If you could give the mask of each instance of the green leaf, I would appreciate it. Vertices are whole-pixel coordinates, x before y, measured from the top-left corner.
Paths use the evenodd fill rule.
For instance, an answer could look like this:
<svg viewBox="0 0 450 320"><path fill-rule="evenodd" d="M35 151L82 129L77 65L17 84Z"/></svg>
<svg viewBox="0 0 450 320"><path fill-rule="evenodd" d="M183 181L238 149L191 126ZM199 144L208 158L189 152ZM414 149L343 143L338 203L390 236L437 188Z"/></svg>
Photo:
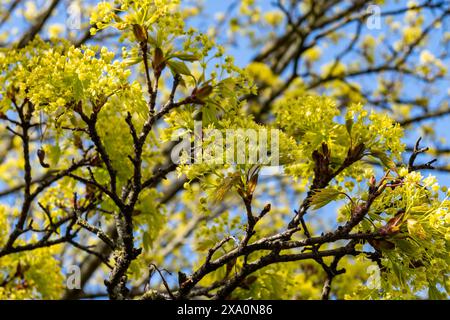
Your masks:
<svg viewBox="0 0 450 320"><path fill-rule="evenodd" d="M239 173L235 173L230 176L224 178L222 182L215 191L214 196L214 201L219 202L223 200L225 196L231 189L234 186L239 182L240 177Z"/></svg>
<svg viewBox="0 0 450 320"><path fill-rule="evenodd" d="M215 123L217 120L218 114L218 110L215 104L210 101L208 103L202 107L202 120L203 122L208 124L211 123Z"/></svg>
<svg viewBox="0 0 450 320"><path fill-rule="evenodd" d="M396 240L395 243L399 248L402 252L404 252L409 255L413 256L417 251L416 249L410 241L402 239L398 239L400 240Z"/></svg>
<svg viewBox="0 0 450 320"><path fill-rule="evenodd" d="M336 200L344 195L339 191L333 188L324 188L326 189L322 189L315 191L310 200L311 202L311 207L316 210L323 207L329 203L330 202Z"/></svg>
<svg viewBox="0 0 450 320"><path fill-rule="evenodd" d="M400 267L394 262L391 261L392 269L398 280L401 287L405 287L405 280Z"/></svg>
<svg viewBox="0 0 450 320"><path fill-rule="evenodd" d="M153 47L155 48L158 47L163 48L163 38L164 38L161 30L158 29L156 32L156 36L154 36L149 33L147 39L148 43ZM150 21L148 19L144 25L151 30L151 24L147 23Z"/></svg>
<svg viewBox="0 0 450 320"><path fill-rule="evenodd" d="M142 57L138 56L134 57L131 57L124 60L122 61L128 66L134 65L140 63L143 59Z"/></svg>
<svg viewBox="0 0 450 320"><path fill-rule="evenodd" d="M430 284L429 286L428 295L428 299L433 300L438 300L445 299L445 295L444 295L437 289L435 284Z"/></svg>
<svg viewBox="0 0 450 320"><path fill-rule="evenodd" d="M82 100L84 94L83 85L81 81L78 77L75 77L74 81L73 79L72 89L73 87L74 97L77 102L78 101Z"/></svg>
<svg viewBox="0 0 450 320"><path fill-rule="evenodd" d="M199 84L205 81L205 72L203 71L197 82Z"/></svg>
<svg viewBox="0 0 450 320"><path fill-rule="evenodd" d="M150 236L148 232L144 232L143 235L143 246L145 251L148 251L150 249L152 242L151 236Z"/></svg>
<svg viewBox="0 0 450 320"><path fill-rule="evenodd" d="M178 74L192 76L192 75L189 69L185 63L180 61L179 61L169 60L171 61L167 61L167 65L168 65L173 74Z"/></svg>
<svg viewBox="0 0 450 320"><path fill-rule="evenodd" d="M48 153L48 158L52 167L56 166L58 163L61 156L61 150L58 144L54 145L49 146Z"/></svg>
<svg viewBox="0 0 450 320"><path fill-rule="evenodd" d="M386 167L390 169L395 169L396 167L396 165L394 161L387 155L382 151L378 150L371 150L370 153L370 155L380 160L382 164Z"/></svg>
<svg viewBox="0 0 450 320"><path fill-rule="evenodd" d="M196 243L196 250L200 251L200 252L208 250L216 244L218 240L215 238L211 239L207 238L203 239L202 239Z"/></svg>
<svg viewBox="0 0 450 320"><path fill-rule="evenodd" d="M197 90L196 91L195 95L198 99L202 100L206 98L212 93L213 89L214 88L210 85L204 85L204 86L200 88Z"/></svg>
<svg viewBox="0 0 450 320"><path fill-rule="evenodd" d="M234 79L230 78L226 78L218 83L217 86L220 89L218 90L224 98L230 98L236 95L236 84Z"/></svg>
<svg viewBox="0 0 450 320"><path fill-rule="evenodd" d="M175 53L170 56L170 57L174 57L184 61L194 62L199 60L199 57L193 54L181 53Z"/></svg>
<svg viewBox="0 0 450 320"><path fill-rule="evenodd" d="M156 39L152 36L149 34L148 37L148 43L153 47L159 47L159 43L158 43L157 39Z"/></svg>
<svg viewBox="0 0 450 320"><path fill-rule="evenodd" d="M346 129L349 135L351 135L352 128L354 123L353 119L347 119L345 123Z"/></svg>

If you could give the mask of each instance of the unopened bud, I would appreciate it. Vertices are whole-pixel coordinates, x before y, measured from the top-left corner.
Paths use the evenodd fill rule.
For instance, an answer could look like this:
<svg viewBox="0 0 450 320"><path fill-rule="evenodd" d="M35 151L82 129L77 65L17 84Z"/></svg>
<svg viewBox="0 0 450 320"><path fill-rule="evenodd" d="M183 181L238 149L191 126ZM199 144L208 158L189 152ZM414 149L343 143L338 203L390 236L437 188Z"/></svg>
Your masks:
<svg viewBox="0 0 450 320"><path fill-rule="evenodd" d="M146 42L148 37L147 31L146 31L144 27L138 24L133 24L133 32L136 38L139 42Z"/></svg>
<svg viewBox="0 0 450 320"><path fill-rule="evenodd" d="M46 155L44 150L42 149L38 149L37 152L38 158L41 166L45 168L49 168L49 163L48 165L45 161L45 157Z"/></svg>
<svg viewBox="0 0 450 320"><path fill-rule="evenodd" d="M195 91L192 93L197 97L195 98L202 99L207 98L212 92L213 91L213 87L210 85L206 85Z"/></svg>

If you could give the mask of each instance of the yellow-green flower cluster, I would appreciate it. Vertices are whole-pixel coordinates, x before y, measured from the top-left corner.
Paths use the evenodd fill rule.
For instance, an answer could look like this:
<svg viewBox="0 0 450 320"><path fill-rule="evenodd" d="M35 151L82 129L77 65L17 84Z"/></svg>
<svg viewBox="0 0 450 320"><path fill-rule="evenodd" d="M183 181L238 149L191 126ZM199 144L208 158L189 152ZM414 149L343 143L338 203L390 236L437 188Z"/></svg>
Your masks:
<svg viewBox="0 0 450 320"><path fill-rule="evenodd" d="M300 154L296 162L287 167L287 171L298 176L309 176L313 168L312 155L314 151L319 149L323 143L327 144L332 156L332 166L339 167L348 154L348 150L364 143L365 154L370 154L371 152L382 153L392 158L399 158L404 146L401 140L403 132L399 125L394 123L387 115L366 111L361 104L354 104L348 107L345 111L341 111L334 100L324 97L307 95L281 99L276 105L275 113L277 125L287 134L297 141ZM360 167L357 176L367 168ZM356 167L351 167L354 174Z"/></svg>
<svg viewBox="0 0 450 320"><path fill-rule="evenodd" d="M51 248L45 248L8 255L0 258L0 283L4 283L0 288L0 300L11 299L9 300L22 299L59 299L64 289L64 286L60 263L53 255L60 250L55 246ZM7 237L9 233L9 222L6 215L10 210L3 206L0 206L0 248L7 241ZM17 245L25 244L25 240L18 239ZM20 276L13 277L19 271Z"/></svg>
<svg viewBox="0 0 450 320"><path fill-rule="evenodd" d="M45 299L56 299L60 298L64 290L64 279L61 270L60 262L53 256L59 251L55 248L44 248L11 255L0 258L0 281L4 281L7 276L14 275L18 268L22 269L23 278L19 277L14 278L7 282L5 286L0 286L0 300Z"/></svg>
<svg viewBox="0 0 450 320"><path fill-rule="evenodd" d="M115 54L102 47L99 53L97 48L83 48L68 47L64 45L51 47L38 40L31 45L24 49L13 52L1 61L1 69L5 86L2 91L8 92L13 91L16 100L27 98L32 102L37 110L44 110L50 113L62 113L80 101L98 103L104 103L107 98L128 86L128 79L130 72L122 62L112 61ZM7 100L2 103L2 109L8 109L11 105L11 101Z"/></svg>
<svg viewBox="0 0 450 320"><path fill-rule="evenodd" d="M386 113L379 113L372 110L369 112L365 110L361 104L354 104L349 107L345 116L347 123L352 122L350 135L353 144L364 143L367 148L371 150L377 150L390 153L395 158L400 159L400 156L405 147L401 140L403 136L403 130L399 124L394 122Z"/></svg>
<svg viewBox="0 0 450 320"><path fill-rule="evenodd" d="M440 188L433 176L425 178L418 172L412 172L402 177L397 186L388 188L372 205L369 215L371 223L365 224L367 232L371 232L381 228L387 235L388 246L381 245L377 248L382 250L383 258L383 263L391 272L385 273L384 284L384 290L395 296L405 294L412 296L422 290L427 289L431 299L442 297L450 293L450 288L448 284L448 271L450 267L450 257L448 253L450 248L450 201L446 198L442 201L439 197ZM439 286L446 292L437 290Z"/></svg>
<svg viewBox="0 0 450 320"><path fill-rule="evenodd" d="M100 2L91 15L90 24L96 26L91 28L91 33L94 34L99 30L109 27L113 27L120 30L128 30L131 39L133 25L140 25L145 26L148 31L158 33L158 36L167 39L168 35L181 34L183 31L184 23L179 9L179 0L144 0L140 1L120 0L113 4L109 2ZM125 11L125 15L121 14Z"/></svg>

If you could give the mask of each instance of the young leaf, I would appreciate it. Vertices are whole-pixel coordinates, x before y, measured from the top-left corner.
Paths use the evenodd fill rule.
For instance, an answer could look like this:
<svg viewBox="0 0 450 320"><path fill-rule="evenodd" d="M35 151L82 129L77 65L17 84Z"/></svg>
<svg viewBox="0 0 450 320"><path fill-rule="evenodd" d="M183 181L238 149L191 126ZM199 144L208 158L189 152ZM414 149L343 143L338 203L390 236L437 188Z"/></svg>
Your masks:
<svg viewBox="0 0 450 320"><path fill-rule="evenodd" d="M151 247L152 240L148 232L144 232L143 235L143 246L145 251L148 251Z"/></svg>
<svg viewBox="0 0 450 320"><path fill-rule="evenodd" d="M258 179L258 175L256 172L251 178L248 183L247 190L247 194L252 196L256 188Z"/></svg>
<svg viewBox="0 0 450 320"><path fill-rule="evenodd" d="M155 47L160 47L161 43L159 42L158 41L156 38L149 34L148 37L148 42L151 46L157 48Z"/></svg>
<svg viewBox="0 0 450 320"><path fill-rule="evenodd" d="M405 211L401 211L398 213L385 224L387 225L385 225L379 229L380 234L385 235L391 235L399 232L400 231L400 227L403 221L403 218L405 214Z"/></svg>
<svg viewBox="0 0 450 320"><path fill-rule="evenodd" d="M169 60L167 63L169 67L173 74L178 74L191 76L192 75L189 69L185 63L180 61Z"/></svg>
<svg viewBox="0 0 450 320"><path fill-rule="evenodd" d="M56 145L50 145L48 148L48 157L49 161L52 166L56 166L58 163L61 156L61 150L58 144L54 144Z"/></svg>
<svg viewBox="0 0 450 320"><path fill-rule="evenodd" d="M240 177L239 173L235 173L230 176L226 177L216 190L214 199L217 203L223 200L225 196L230 190L230 189L238 183L240 179Z"/></svg>
<svg viewBox="0 0 450 320"><path fill-rule="evenodd" d="M213 87L210 85L205 85L199 89L195 91L195 96L199 99L201 100L207 98L212 92L213 91Z"/></svg>
<svg viewBox="0 0 450 320"><path fill-rule="evenodd" d="M349 135L351 135L352 128L354 123L353 119L347 119L345 123L346 129Z"/></svg>
<svg viewBox="0 0 450 320"><path fill-rule="evenodd" d="M199 59L199 57L193 54L181 53L174 53L169 57L174 57L184 61L192 62L200 60Z"/></svg>
<svg viewBox="0 0 450 320"><path fill-rule="evenodd" d="M344 195L339 191L333 188L326 188L319 190L315 191L310 200L311 202L311 207L316 210L323 207L329 203L330 202L336 200Z"/></svg>
<svg viewBox="0 0 450 320"><path fill-rule="evenodd" d="M370 153L372 156L380 160L382 164L386 167L390 169L395 169L396 167L396 165L394 161L388 156L383 152L379 150L371 150Z"/></svg>
<svg viewBox="0 0 450 320"><path fill-rule="evenodd" d="M131 57L123 60L124 63L128 66L134 65L139 63L144 59L140 56L135 56L137 57Z"/></svg>

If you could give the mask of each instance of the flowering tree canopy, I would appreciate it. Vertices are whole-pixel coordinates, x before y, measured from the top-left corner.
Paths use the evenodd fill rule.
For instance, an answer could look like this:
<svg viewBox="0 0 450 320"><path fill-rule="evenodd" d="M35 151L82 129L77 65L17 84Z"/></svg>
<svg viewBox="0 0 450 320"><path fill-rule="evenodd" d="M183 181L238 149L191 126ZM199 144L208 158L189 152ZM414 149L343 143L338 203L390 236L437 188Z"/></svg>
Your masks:
<svg viewBox="0 0 450 320"><path fill-rule="evenodd" d="M76 1L67 8L65 1L7 1L0 2L0 299L70 299L104 297L112 299L412 299L416 298L447 299L450 294L450 194L445 186L449 150L439 126L450 112L448 85L450 3L446 1L374 2L370 7L366 1L275 1L271 5L257 0L230 1L225 11L211 18L207 3L196 1L154 0ZM250 61L238 62L236 45L251 53ZM438 173L440 184L430 169Z"/></svg>

